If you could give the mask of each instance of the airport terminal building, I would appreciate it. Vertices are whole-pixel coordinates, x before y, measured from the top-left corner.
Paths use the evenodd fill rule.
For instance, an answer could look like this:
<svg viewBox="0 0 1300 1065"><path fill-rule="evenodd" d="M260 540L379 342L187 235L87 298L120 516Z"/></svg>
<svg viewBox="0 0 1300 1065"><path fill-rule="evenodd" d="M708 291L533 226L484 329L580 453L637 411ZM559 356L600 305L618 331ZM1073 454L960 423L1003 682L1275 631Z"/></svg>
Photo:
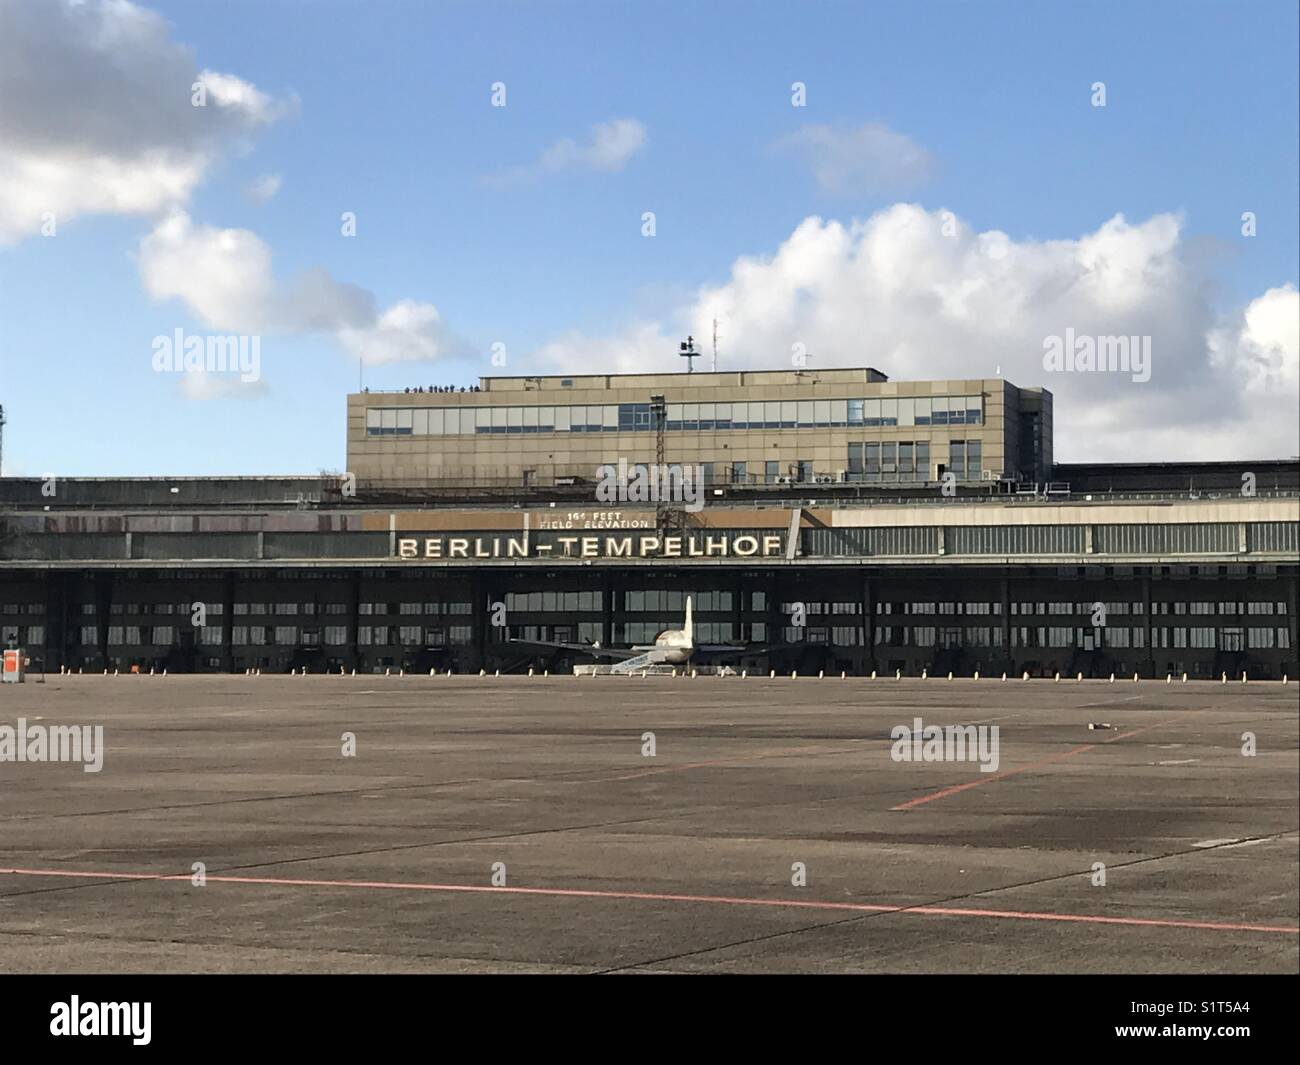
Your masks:
<svg viewBox="0 0 1300 1065"><path fill-rule="evenodd" d="M1278 677L1298 674L1300 464L1295 460L1185 464L1058 465L1052 458L1052 394L993 380L895 382L868 368L846 370L484 378L475 390L424 388L347 397L347 472L303 478L0 480L0 631L26 648L35 669L215 671L569 669L583 654L518 641L633 646L681 623L686 596L692 596L700 642L735 644L737 667L815 672L1002 672ZM601 498L599 468L622 463L698 466L704 486L700 505Z"/></svg>

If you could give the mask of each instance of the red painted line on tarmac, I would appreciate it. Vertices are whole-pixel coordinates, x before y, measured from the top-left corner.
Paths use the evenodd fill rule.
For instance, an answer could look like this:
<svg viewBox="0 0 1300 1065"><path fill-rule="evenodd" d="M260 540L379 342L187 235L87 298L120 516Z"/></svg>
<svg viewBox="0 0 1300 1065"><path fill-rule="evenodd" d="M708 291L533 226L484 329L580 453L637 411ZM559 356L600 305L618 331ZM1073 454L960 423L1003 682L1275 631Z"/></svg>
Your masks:
<svg viewBox="0 0 1300 1065"><path fill-rule="evenodd" d="M891 807L890 811L903 811L989 783L1003 779L1034 769L1043 767L1121 739L1130 737L1168 723L1164 721L1120 734L1100 742L1080 746L1060 754L1010 770L986 775L965 783L947 787Z"/></svg>
<svg viewBox="0 0 1300 1065"><path fill-rule="evenodd" d="M545 896L549 897L696 903L911 915L991 918L1222 931L1238 931L1297 935L1300 927L1240 923L1099 916L1094 915L931 906L897 906L861 903L577 889L510 887L403 882L246 877L210 875L205 878L210 883L305 887L401 890L459 893ZM0 875L66 878L85 878L136 881L190 881L192 874L155 874L1 868Z"/></svg>

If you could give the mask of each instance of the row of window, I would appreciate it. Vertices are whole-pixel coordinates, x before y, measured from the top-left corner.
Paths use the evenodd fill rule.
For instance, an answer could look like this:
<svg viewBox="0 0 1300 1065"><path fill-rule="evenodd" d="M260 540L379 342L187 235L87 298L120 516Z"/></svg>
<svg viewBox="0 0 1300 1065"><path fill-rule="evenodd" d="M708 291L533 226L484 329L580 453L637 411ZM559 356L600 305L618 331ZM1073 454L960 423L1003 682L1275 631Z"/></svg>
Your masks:
<svg viewBox="0 0 1300 1065"><path fill-rule="evenodd" d="M22 626L10 625L0 626L0 647L7 647L12 644L16 646L39 646L44 643L45 635L45 627L41 625Z"/></svg>
<svg viewBox="0 0 1300 1065"><path fill-rule="evenodd" d="M700 613L732 611L734 594L728 590L693 592L649 589L625 591L623 610L628 613L652 612L678 614L684 612L686 596L692 596L694 609ZM508 592L504 598L508 610L524 612L587 612L603 610L603 591L567 592ZM1287 604L1281 601L1153 602L1152 615L1286 616ZM876 615L1002 615L1001 602L877 602L874 608ZM364 602L357 605L360 615L470 615L473 605L463 602ZM1011 616L1092 616L1099 602L1015 602L1010 602ZM806 614L860 614L861 604L856 602L781 603L781 612L788 614L801 607ZM236 604L235 614L296 614L298 603ZM1107 617L1144 615L1144 602L1109 601L1102 604ZM43 642L44 626L3 626L3 633L26 632L26 642ZM766 593L759 591L748 593L749 610L763 612L766 608ZM155 641L169 645L173 640L173 626L152 626L155 631L166 634ZM324 614L346 615L347 604L325 604ZM170 614L166 604L153 604L145 613ZM315 614L314 604L303 604L302 614ZM208 614L221 615L220 604L208 606ZM132 627L132 631L143 631L146 627ZM93 605L82 613L93 614ZM148 639L126 642L156 642ZM127 615L140 612L127 609Z"/></svg>
<svg viewBox="0 0 1300 1065"><path fill-rule="evenodd" d="M847 475L849 480L866 482L927 481L932 478L930 442L926 441L865 441L848 443ZM946 464L932 474L952 473L959 480L980 480L982 472L982 441L958 439L948 441Z"/></svg>
<svg viewBox="0 0 1300 1065"><path fill-rule="evenodd" d="M235 646L320 646L322 642L329 646L344 646L347 642L347 626L331 625L318 629L302 629L298 626L233 625L231 629L231 643ZM358 626L358 645L403 645L433 647L471 644L472 626L368 626ZM113 646L141 646L172 647L175 641L174 626L112 626L108 627L108 645ZM216 647L223 643L222 626L205 626L195 630L196 645ZM81 626L81 645L94 647L98 644L98 625ZM42 627L32 626L27 630L26 639L33 646L44 642ZM7 626L3 632L6 639L12 631L16 640L20 637L16 629Z"/></svg>
<svg viewBox="0 0 1300 1065"><path fill-rule="evenodd" d="M1290 636L1287 627L1176 627L1152 629L1153 648L1199 648L1238 651L1249 649L1290 649ZM1057 626L1039 627L1012 627L1012 647L1076 647L1086 650L1145 647L1145 627L1110 626L1103 628ZM1000 628L987 626L943 627L916 625L889 625L876 628L876 644L951 647L1000 645ZM365 626L358 626L358 644L439 647L471 643L472 626ZM301 629L297 626L235 626L231 630L233 646L320 646L321 640L332 647L347 644L347 626ZM176 639L174 626L113 626L108 627L108 645L172 647ZM510 626L514 638L571 642L576 631L578 641L591 642L601 638L602 626L596 622L580 622L573 626ZM790 642L824 643L851 646L861 643L859 626L784 626L783 638ZM614 625L615 643L649 643L666 625L656 622L627 622ZM699 642L720 643L738 639L732 622L696 621L695 637ZM32 646L44 644L44 626L1 626L0 640ZM222 644L222 626L205 626L195 631L197 645L215 647ZM81 626L81 645L98 646L98 625ZM762 642L766 637L763 622L748 624L749 640Z"/></svg>
<svg viewBox="0 0 1300 1065"><path fill-rule="evenodd" d="M406 626L358 626L358 644L364 646L403 646L435 649L450 646L464 646L472 643L472 625L453 625L444 627ZM340 645L346 641L346 629L344 636L337 641Z"/></svg>
<svg viewBox="0 0 1300 1065"><path fill-rule="evenodd" d="M1232 652L1290 648L1289 630L1285 628L1261 627L1215 629L1210 627L1153 629L1152 646L1156 648L1204 648ZM1112 626L1104 629L1047 626L1043 627L1012 627L1011 646L1017 648L1077 648L1086 650L1145 648L1145 628ZM875 643L888 645L951 648L1000 646L1000 629L989 627L940 628L932 626L885 626L877 629ZM799 630L787 629L787 639L797 639Z"/></svg>
<svg viewBox="0 0 1300 1065"><path fill-rule="evenodd" d="M358 614L363 615L432 615L436 616L447 615L466 616L472 614L472 604L465 601L451 601L429 602L362 602L358 604Z"/></svg>
<svg viewBox="0 0 1300 1065"><path fill-rule="evenodd" d="M897 398L666 404L665 428L670 431L691 431L983 424L982 396ZM655 427L650 403L591 405L418 408L368 408L366 416L366 434L406 436L556 432L622 432L653 431Z"/></svg>
<svg viewBox="0 0 1300 1065"><path fill-rule="evenodd" d="M531 592L508 592L504 599L507 611L534 612L546 612L561 611L566 613L599 611L603 609L604 595L602 591L564 592L535 591Z"/></svg>
<svg viewBox="0 0 1300 1065"><path fill-rule="evenodd" d="M237 602L232 605L234 616L263 615L294 616L314 616L320 614L331 616L348 615L350 605L340 602L323 603L307 602L244 603ZM362 602L358 604L358 613L363 615L380 614L471 614L471 604L461 601L437 602ZM221 602L207 603L197 602L180 604L113 602L109 614L130 616L137 615L170 616L174 614L191 614L201 605L208 616L222 616L225 610ZM93 602L81 605L82 616L93 616L97 609Z"/></svg>

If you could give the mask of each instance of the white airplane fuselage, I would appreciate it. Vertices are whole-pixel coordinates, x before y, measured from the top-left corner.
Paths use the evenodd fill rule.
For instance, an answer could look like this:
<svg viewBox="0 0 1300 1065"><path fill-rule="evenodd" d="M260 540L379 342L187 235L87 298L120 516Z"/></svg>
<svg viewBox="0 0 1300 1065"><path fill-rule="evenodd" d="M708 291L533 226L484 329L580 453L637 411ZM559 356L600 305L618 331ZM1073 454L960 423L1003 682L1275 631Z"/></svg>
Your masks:
<svg viewBox="0 0 1300 1065"><path fill-rule="evenodd" d="M685 624L683 628L666 630L657 635L653 644L634 646L632 650L650 655L652 662L677 665L688 663L694 652L693 631L692 600L688 595L686 602Z"/></svg>

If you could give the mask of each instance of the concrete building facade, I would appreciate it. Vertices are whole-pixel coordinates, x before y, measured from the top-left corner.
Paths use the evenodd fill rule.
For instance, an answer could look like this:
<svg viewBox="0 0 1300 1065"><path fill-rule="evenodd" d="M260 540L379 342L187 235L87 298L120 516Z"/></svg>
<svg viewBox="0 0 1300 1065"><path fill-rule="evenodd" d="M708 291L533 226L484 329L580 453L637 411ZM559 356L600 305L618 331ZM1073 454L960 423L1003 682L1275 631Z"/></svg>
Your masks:
<svg viewBox="0 0 1300 1065"><path fill-rule="evenodd" d="M1002 379L891 381L875 368L852 369L482 378L477 390L412 390L348 395L346 463L361 484L376 487L546 486L595 480L599 466L618 462L649 463L656 461L656 397L662 397L666 463L701 465L706 483L739 485L841 483L916 485L938 482L949 472L957 482L1049 480L1052 466L1052 395L1041 388L1020 388Z"/></svg>

